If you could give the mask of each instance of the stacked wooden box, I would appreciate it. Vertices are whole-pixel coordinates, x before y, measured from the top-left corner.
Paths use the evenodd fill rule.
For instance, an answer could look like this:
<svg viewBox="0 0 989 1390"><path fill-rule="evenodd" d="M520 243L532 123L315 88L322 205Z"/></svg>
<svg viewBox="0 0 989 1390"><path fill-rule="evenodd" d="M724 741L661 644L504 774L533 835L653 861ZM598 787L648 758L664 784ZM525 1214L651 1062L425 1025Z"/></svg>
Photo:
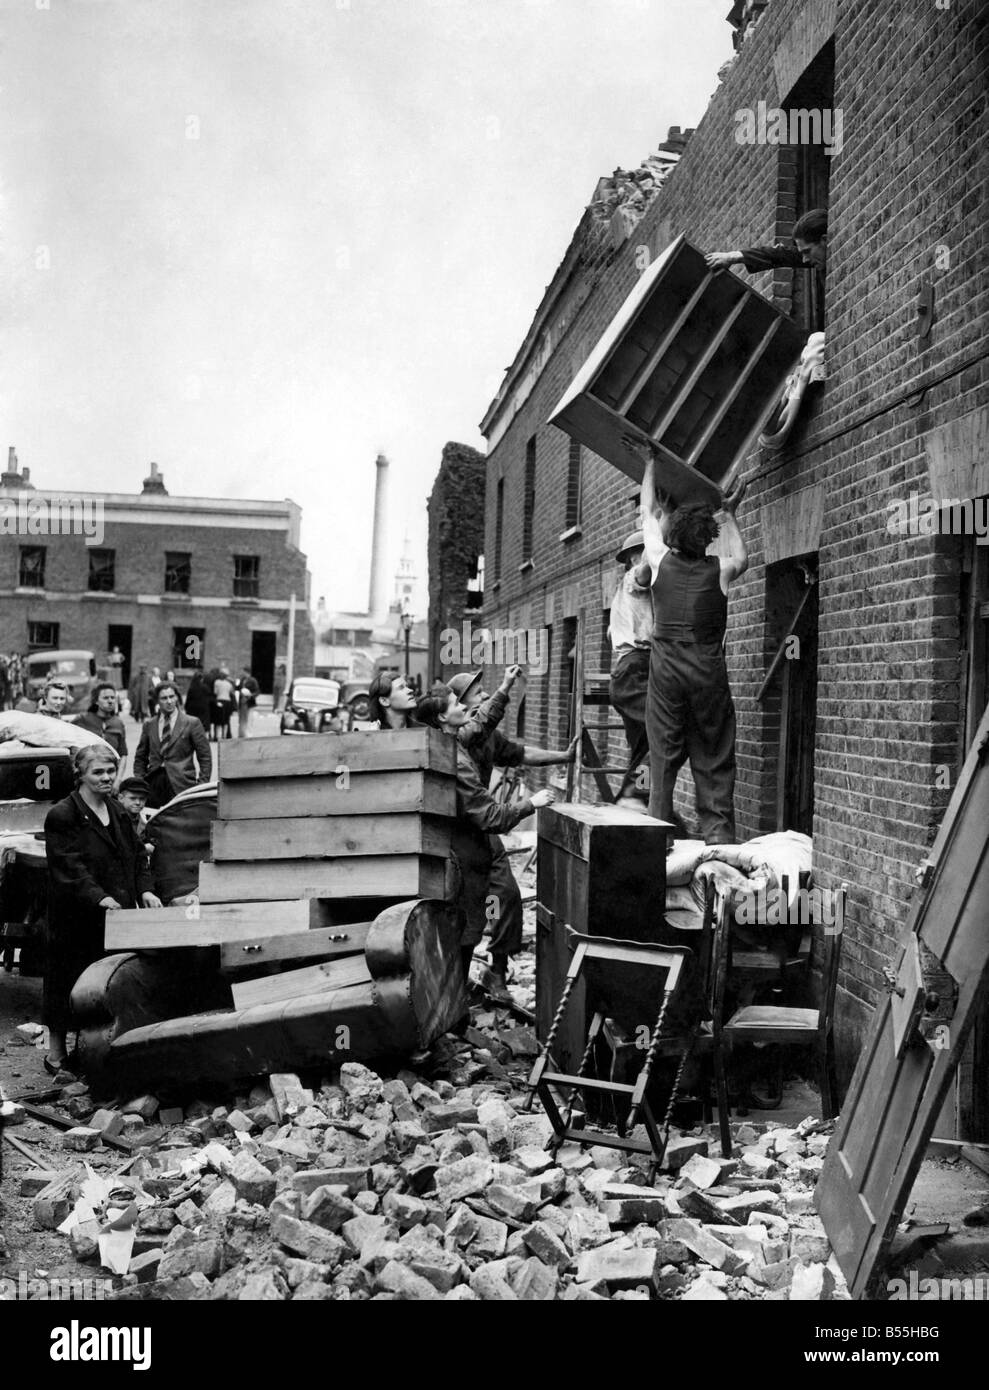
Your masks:
<svg viewBox="0 0 989 1390"><path fill-rule="evenodd" d="M444 898L450 843L450 819L455 813L456 742L432 729L412 729L384 734L363 733L255 739L221 744L217 819L212 826L211 861L200 866L201 903L324 898Z"/></svg>
<svg viewBox="0 0 989 1390"><path fill-rule="evenodd" d="M467 1005L460 959L461 914L451 900L450 833L456 809L456 741L424 728L405 731L251 739L221 746L217 818L212 827L211 862L200 864L199 901L157 909L115 911L106 918L106 948L140 953L102 959L78 981L72 999L80 1017L87 1070L119 1085L128 1077L231 1077L414 1050L427 1046L463 1016ZM176 1016L177 1008L205 1008L182 996L191 968L179 958L192 947L219 947L212 970L234 1007Z"/></svg>

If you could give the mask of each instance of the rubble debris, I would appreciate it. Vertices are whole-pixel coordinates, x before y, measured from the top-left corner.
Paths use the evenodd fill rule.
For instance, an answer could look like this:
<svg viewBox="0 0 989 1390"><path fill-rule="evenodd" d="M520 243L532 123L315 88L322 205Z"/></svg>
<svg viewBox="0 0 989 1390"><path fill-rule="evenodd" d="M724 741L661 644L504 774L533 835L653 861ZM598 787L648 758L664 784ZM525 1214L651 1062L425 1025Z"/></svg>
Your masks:
<svg viewBox="0 0 989 1390"><path fill-rule="evenodd" d="M248 1301L625 1301L828 1300L848 1297L813 1205L813 1186L830 1128L812 1120L796 1127L751 1122L734 1127L735 1152L725 1160L711 1127L671 1135L664 1171L652 1177L647 1156L569 1143L554 1148L547 1118L524 1109L527 1060L499 1042L499 1015L483 1026L477 1013L471 1039L447 1040L429 1056L423 1075L406 1067L394 1077L353 1062L326 1076L278 1073L242 1092L178 1103L150 1095L94 1104L82 1082L67 1083L57 1104L69 1163L63 1171L25 1170L17 1180L39 1227L65 1240L66 1254L114 1279L116 1298ZM112 1138L133 1152L115 1174ZM65 1111L87 1104L86 1125ZM123 1145L118 1136L130 1133L142 1147Z"/></svg>

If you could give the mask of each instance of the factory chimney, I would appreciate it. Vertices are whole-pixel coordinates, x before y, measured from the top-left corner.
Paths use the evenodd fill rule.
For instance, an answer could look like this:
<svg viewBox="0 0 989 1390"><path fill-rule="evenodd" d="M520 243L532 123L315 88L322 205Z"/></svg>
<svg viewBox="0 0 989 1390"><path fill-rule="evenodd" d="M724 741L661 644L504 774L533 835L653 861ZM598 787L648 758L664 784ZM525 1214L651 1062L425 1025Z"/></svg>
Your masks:
<svg viewBox="0 0 989 1390"><path fill-rule="evenodd" d="M371 555L369 602L369 614L375 624L383 619L387 612L386 584L384 570L384 561L387 489L387 470L390 462L382 452L376 458L376 474Z"/></svg>

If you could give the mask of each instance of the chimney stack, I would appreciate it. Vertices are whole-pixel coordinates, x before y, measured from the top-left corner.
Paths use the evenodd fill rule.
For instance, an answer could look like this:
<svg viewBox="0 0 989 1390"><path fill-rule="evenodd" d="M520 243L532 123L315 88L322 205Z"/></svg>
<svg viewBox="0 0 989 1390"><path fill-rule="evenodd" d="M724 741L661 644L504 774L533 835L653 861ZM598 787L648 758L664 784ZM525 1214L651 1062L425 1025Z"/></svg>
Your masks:
<svg viewBox="0 0 989 1390"><path fill-rule="evenodd" d="M152 461L149 474L142 482L142 495L168 495L163 478L156 463Z"/></svg>
<svg viewBox="0 0 989 1390"><path fill-rule="evenodd" d="M387 489L387 471L390 463L382 452L376 458L376 475L373 520L369 598L369 615L375 624L385 617L387 609L386 585L384 571L384 559Z"/></svg>
<svg viewBox="0 0 989 1390"><path fill-rule="evenodd" d="M15 446L9 446L8 453L8 462L6 471L0 474L0 490L7 491L16 491L33 488L29 478L29 469L25 468L22 474L18 469L18 460Z"/></svg>

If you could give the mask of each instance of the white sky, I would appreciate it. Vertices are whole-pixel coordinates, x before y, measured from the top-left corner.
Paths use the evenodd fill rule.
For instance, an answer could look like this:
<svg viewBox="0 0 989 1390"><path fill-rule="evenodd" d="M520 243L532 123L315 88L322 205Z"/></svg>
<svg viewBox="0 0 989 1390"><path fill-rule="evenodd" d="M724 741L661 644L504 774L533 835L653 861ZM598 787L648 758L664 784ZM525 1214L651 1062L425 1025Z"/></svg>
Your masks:
<svg viewBox="0 0 989 1390"><path fill-rule="evenodd" d="M673 125L697 125L731 50L727 0L0 0L4 41L0 62L4 352L0 381L0 419L37 487L138 491L150 460L158 461L171 494L292 499L300 503L314 592L336 609L366 606L374 459L380 448L391 458L389 588L407 527L420 576L425 572L426 499L448 438L484 448L477 428L600 175L639 164Z"/></svg>

